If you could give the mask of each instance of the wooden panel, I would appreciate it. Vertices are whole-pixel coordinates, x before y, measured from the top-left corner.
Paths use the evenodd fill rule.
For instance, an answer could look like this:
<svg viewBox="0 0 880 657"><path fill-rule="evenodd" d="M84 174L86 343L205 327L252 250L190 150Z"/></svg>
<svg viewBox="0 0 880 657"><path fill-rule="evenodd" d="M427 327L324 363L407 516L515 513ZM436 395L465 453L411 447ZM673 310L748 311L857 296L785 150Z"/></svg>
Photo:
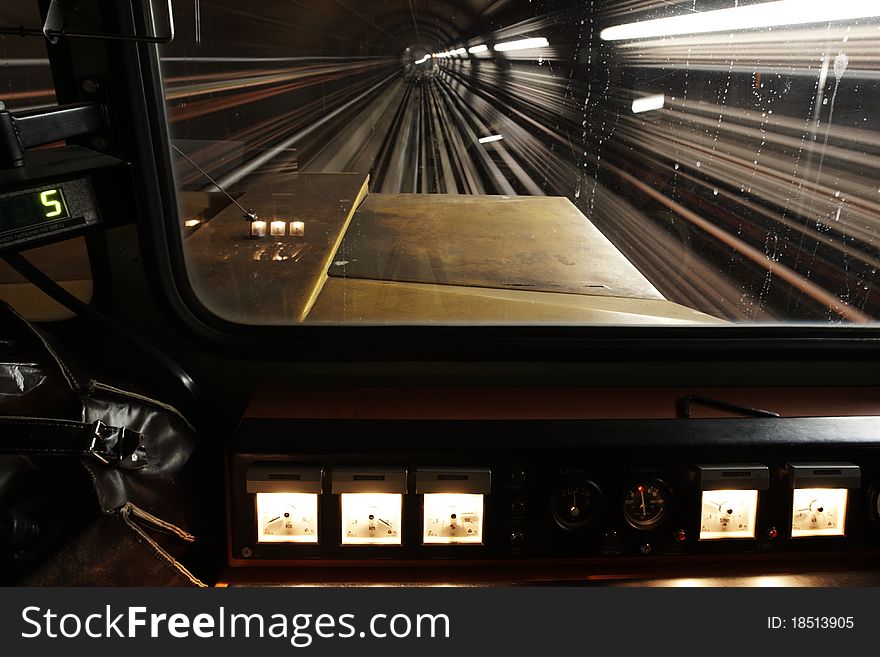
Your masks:
<svg viewBox="0 0 880 657"><path fill-rule="evenodd" d="M496 388L368 388L298 389L263 388L254 393L245 417L260 418L358 419L659 419L676 417L678 401L689 395L699 395L737 404L774 411L785 417L804 417L880 415L880 387L864 388L671 388L667 389L619 388L500 389ZM715 418L732 417L736 415L694 404L693 417Z"/></svg>
<svg viewBox="0 0 880 657"><path fill-rule="evenodd" d="M769 555L689 556L685 558L653 557L628 557L552 560L518 560L472 563L455 560L432 562L401 562L353 561L336 563L300 561L293 566L289 563L255 565L244 560L234 560L234 566L221 573L217 586L265 585L332 586L396 585L401 586L487 586L560 583L599 586L875 586L880 583L876 551L851 552L845 560L837 554Z"/></svg>

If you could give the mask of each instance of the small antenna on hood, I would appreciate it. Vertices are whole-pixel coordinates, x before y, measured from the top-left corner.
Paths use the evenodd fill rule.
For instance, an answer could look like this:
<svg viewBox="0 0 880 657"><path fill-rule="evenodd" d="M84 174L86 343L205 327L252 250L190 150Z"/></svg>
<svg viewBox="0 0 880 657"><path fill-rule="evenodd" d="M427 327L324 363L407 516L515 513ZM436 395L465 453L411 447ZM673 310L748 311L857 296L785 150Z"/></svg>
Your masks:
<svg viewBox="0 0 880 657"><path fill-rule="evenodd" d="M175 145L171 143L171 147L192 165L196 169L200 172L228 198L233 203L243 212L244 220L252 222L258 220L259 217L255 211L251 209L247 209L243 206L224 189L201 167L192 160L188 155Z"/></svg>

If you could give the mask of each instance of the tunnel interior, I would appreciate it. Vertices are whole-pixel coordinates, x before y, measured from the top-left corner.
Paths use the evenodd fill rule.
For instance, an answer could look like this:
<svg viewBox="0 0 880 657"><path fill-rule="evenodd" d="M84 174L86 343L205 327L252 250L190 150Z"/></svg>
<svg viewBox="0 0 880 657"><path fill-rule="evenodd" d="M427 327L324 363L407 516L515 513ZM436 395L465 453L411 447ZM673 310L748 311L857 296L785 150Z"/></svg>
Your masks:
<svg viewBox="0 0 880 657"><path fill-rule="evenodd" d="M866 323L880 318L880 293L874 284L880 261L880 144L875 107L880 90L880 11L870 3L827 4L808 15L792 13L790 0L577 0L386 0L366 3L353 0L173 0L178 37L160 51L172 144L205 171L174 155L179 191L211 190L206 174L233 192L291 173L354 172L369 176L370 193L566 197L669 300L731 322ZM23 108L52 101L48 68L22 64L6 73L25 78L26 90L6 101ZM3 39L6 59L32 56Z"/></svg>
<svg viewBox="0 0 880 657"><path fill-rule="evenodd" d="M683 17L696 11L730 22L725 0L652 1L392 0L370 3L332 0L319 2L179 3L184 34L198 30L199 39L181 38L164 52L172 132L229 184L240 182L239 166L274 148L274 155L248 176L271 176L284 171L355 171L369 174L372 193L402 193L567 196L668 299L731 321L867 321L880 315L880 298L872 281L878 265L880 208L875 177L878 143L868 108L878 93L877 16L776 27L761 25L730 33L711 31L630 39L602 38L614 29ZM181 165L179 181L185 187L205 184L199 172ZM638 99L662 105L636 113Z"/></svg>

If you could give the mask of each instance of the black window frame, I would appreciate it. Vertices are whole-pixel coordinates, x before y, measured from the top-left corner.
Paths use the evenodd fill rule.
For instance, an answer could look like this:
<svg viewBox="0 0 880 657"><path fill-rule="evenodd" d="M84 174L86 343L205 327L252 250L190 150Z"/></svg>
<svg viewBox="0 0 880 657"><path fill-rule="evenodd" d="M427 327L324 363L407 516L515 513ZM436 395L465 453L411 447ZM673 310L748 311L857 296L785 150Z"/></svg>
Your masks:
<svg viewBox="0 0 880 657"><path fill-rule="evenodd" d="M139 232L145 267L155 293L173 320L194 340L230 355L255 360L327 361L378 360L403 361L473 360L490 361L670 361L815 360L860 362L880 360L880 326L768 324L717 326L632 327L614 326L448 326L371 325L315 326L261 326L238 324L217 317L200 302L187 276L170 145L159 50L155 45L126 43L119 46L124 56L107 65L123 67L117 72L127 81L125 104L130 107L135 128L129 135L140 209ZM120 29L146 30L149 0L138 0L133 16L120 13ZM259 340L260 354L254 354L255 340Z"/></svg>

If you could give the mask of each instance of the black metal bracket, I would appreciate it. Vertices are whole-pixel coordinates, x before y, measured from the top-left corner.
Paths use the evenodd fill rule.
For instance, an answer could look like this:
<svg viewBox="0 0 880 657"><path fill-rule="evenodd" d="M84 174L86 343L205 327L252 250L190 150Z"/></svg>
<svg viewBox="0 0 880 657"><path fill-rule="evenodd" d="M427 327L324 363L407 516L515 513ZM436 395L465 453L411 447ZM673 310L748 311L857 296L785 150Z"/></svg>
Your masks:
<svg viewBox="0 0 880 657"><path fill-rule="evenodd" d="M678 403L679 418L686 419L692 419L691 409L692 405L700 405L706 407L728 412L735 413L746 416L764 418L780 418L779 414L773 411L748 406L696 395L690 395L679 400Z"/></svg>
<svg viewBox="0 0 880 657"><path fill-rule="evenodd" d="M175 29L172 0L167 0L167 26L165 35L150 36L126 35L107 33L72 31L65 28L62 8L59 0L52 0L47 15L45 24L42 28L14 27L0 27L0 35L6 35L26 37L31 36L42 36L52 43L56 43L62 38L107 40L154 44L160 45L171 43L175 37Z"/></svg>
<svg viewBox="0 0 880 657"><path fill-rule="evenodd" d="M82 103L58 106L52 108L10 113L0 102L0 169L21 167L24 163L24 153L27 149L80 136L98 133L104 130L106 123L104 107L97 103Z"/></svg>

